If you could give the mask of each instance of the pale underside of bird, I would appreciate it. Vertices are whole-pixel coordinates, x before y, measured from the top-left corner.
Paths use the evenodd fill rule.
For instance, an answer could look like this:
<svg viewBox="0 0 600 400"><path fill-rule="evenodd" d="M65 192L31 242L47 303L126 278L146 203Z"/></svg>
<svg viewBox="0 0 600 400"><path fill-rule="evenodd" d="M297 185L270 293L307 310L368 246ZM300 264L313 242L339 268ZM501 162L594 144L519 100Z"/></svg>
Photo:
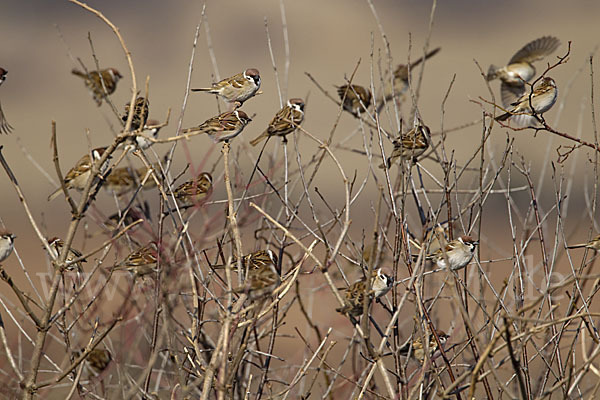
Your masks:
<svg viewBox="0 0 600 400"><path fill-rule="evenodd" d="M4 133L7 134L11 133L13 128L8 122L6 118L2 108L1 103L0 104L0 133ZM7 70L1 67L0 68L0 87L5 80L6 80L6 76L8 72Z"/></svg>
<svg viewBox="0 0 600 400"><path fill-rule="evenodd" d="M511 123L520 126L537 126L539 123L538 119L541 119L543 114L549 110L556 102L558 94L558 89L554 80L549 77L545 77L531 89L527 91L507 108L507 112L495 118L498 121L505 121L510 120Z"/></svg>
<svg viewBox="0 0 600 400"><path fill-rule="evenodd" d="M528 43L516 52L505 67L490 66L486 78L488 80L501 79L501 93L502 105L506 108L513 104L527 92L530 91L530 86L525 84L535 77L536 70L533 63L541 60L550 55L557 50L560 45L559 39L551 36L544 36ZM539 123L535 118L529 115L518 115L511 118L513 125L520 127L535 126Z"/></svg>
<svg viewBox="0 0 600 400"><path fill-rule="evenodd" d="M91 175L94 163L98 163L106 150L106 146L99 148L95 148L89 153L80 158L73 168L71 168L63 180L66 188L69 189L75 189L79 191L83 191ZM53 193L48 196L48 201L50 201L57 197L63 192L62 187L58 187ZM98 168L99 173L103 173L108 168L108 164L106 161Z"/></svg>
<svg viewBox="0 0 600 400"><path fill-rule="evenodd" d="M250 67L243 72L222 80L214 84L208 88L202 88L192 89L192 91L200 91L215 94L223 98L226 102L235 103L237 107L241 106L244 102L255 95L259 91L261 82L260 74L258 70Z"/></svg>
<svg viewBox="0 0 600 400"><path fill-rule="evenodd" d="M3 229L0 233L0 262L1 262L8 258L14 249L14 240L16 236L10 232Z"/></svg>

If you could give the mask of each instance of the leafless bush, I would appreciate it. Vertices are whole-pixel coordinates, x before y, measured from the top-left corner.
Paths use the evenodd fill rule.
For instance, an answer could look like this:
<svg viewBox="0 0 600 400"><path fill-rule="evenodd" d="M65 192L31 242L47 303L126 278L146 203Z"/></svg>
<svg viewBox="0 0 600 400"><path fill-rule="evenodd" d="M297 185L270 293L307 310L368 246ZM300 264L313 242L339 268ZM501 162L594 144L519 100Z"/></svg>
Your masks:
<svg viewBox="0 0 600 400"><path fill-rule="evenodd" d="M387 35L379 23L383 51L373 48L369 60L361 59L342 84L352 85L358 68L369 68L374 107L359 100L350 113L343 103L359 93L346 85L337 99L319 80L318 71L307 72L307 82L337 105L337 112L318 134L301 126L286 139L269 138L256 157L239 138L223 144L219 163L202 167L214 177L211 183L225 188L226 199L210 195L189 207L178 204L174 195L183 175L197 176L203 171L189 154L186 171L174 171L171 163L181 141L209 139L182 132L198 39L203 29L211 42L205 13L195 30L182 110L172 119L170 110L153 110L154 115L164 112L163 130L170 133L148 141L170 147L164 156L130 144L144 127L135 127L134 106L121 121L120 107L106 98L119 124L119 132L91 168L92 174L78 193L65 185L59 147L60 124L51 123L54 164L71 216L61 247L54 251L19 185L19 176L0 153L0 160L34 231L48 253L51 272L32 277L25 266L17 272L0 269L6 292L0 298L0 337L3 360L3 394L8 398L169 398L173 399L346 398L414 399L419 398L593 398L600 384L600 372L594 363L600 350L594 299L600 280L593 270L597 248L585 248L582 259L564 243L573 241L565 226L566 203L572 197L583 197L588 205L581 213L591 241L598 198L598 137L595 129L593 142L581 138L581 132L560 131L538 114L538 128L514 128L496 123L494 90L474 101L481 106L480 115L453 129L444 126L445 108L454 84L452 79L440 104L440 130L426 135L430 145L425 154L379 168L390 155L392 141L418 123L427 123L418 106L428 56L435 54L428 36L416 62L405 62L406 80L397 79ZM459 271L435 268L427 255L465 234L481 243L470 265ZM529 162L510 135L557 135L568 141L557 149L557 160L540 166ZM346 316L334 311L350 302L346 288L359 278L369 277L381 267L395 281L389 293L377 299L370 295L374 281L363 278L366 301ZM109 176L124 165L144 166L125 195L114 195L116 209L101 209L94 202ZM252 266L245 255L268 248L276 258L277 284L260 294L251 285ZM101 12L77 0L69 0L102 20L117 38L127 60L132 81L131 105L138 95L151 99L149 77L141 87L124 37ZM285 105L290 61L285 9L281 1L285 61L282 74L274 54L267 20L265 30L281 104ZM112 264L148 243L156 243L155 263L148 270L133 269L131 276L118 270L127 263ZM586 150L590 154L586 167L594 170L594 184L584 195L573 193L574 159ZM456 156L446 139L474 125L482 129L473 152L466 158ZM494 242L494 212L501 208L512 236L509 249ZM538 80L571 61L569 48L539 74ZM331 197L313 182L320 175L335 176L332 188L340 195ZM353 133L344 137L337 127L342 118L355 118ZM592 55L589 60L591 116L595 128ZM503 149L490 149L490 136L508 134ZM360 165L345 165L339 156L349 152L360 157ZM238 161L242 152L254 159L253 169L247 172ZM372 226L353 227L353 219L368 216ZM90 245L80 253L73 250L76 237ZM552 185L553 199L539 198L544 186ZM149 196L154 196L159 207L149 214ZM358 149L347 143L356 136L364 146ZM430 33L437 5L434 0L429 23ZM375 19L379 22L376 7L367 0ZM215 56L209 47L209 56L217 72ZM115 212L111 226L105 218ZM355 170L369 171L359 178Z"/></svg>

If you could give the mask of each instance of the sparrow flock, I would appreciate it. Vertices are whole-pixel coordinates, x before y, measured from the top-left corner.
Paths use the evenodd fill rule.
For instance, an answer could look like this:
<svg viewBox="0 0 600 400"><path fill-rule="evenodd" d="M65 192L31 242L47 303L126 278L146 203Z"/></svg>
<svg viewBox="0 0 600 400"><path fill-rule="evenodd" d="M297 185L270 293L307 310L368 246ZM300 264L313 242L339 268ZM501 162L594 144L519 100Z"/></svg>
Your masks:
<svg viewBox="0 0 600 400"><path fill-rule="evenodd" d="M491 65L485 78L489 81L500 80L500 85L503 113L495 117L497 121L518 126L534 126L555 103L558 96L557 84L553 78L544 75L537 77L534 63L543 60L558 49L560 42L556 37L545 36L528 43L514 54L505 66L499 67ZM228 142L240 135L252 120L241 108L249 100L260 93L261 77L257 68L248 69L206 87L190 89L194 92L203 92L216 95L228 104L230 109L207 119L199 125L182 129L181 134L189 136L205 134L214 142ZM123 196L137 189L151 189L157 185L154 179L141 180L149 173L148 167L136 168L131 167L109 168L110 158L104 157L107 147L97 147L84 154L66 174L60 187L47 197L49 202L63 193L63 189L81 191L90 186L98 185L116 196ZM351 83L336 86L342 109L358 118L362 118L374 104L376 109L395 93L402 93L409 86L410 72L421 63L439 52L439 47L411 63L399 65L394 71L390 87L385 87L380 102L370 88ZM252 300L270 295L282 282L280 261L272 250L258 250L242 257L240 263L245 274L242 285L234 289L236 294L247 293ZM451 240L436 228L432 231L438 236L422 241L429 244L423 254L412 254L416 261L420 255L441 269L456 271L463 269L472 261L479 241L467 234ZM372 301L383 298L394 286L394 279L378 267L371 276L365 276L343 289L342 304L335 311L352 318L361 317ZM379 167L389 171L395 163L409 168L425 156L432 143L431 131L416 113L412 127L392 138L393 149ZM131 114L130 130L132 134L125 143L125 149L145 151L158 140L158 133L162 126L159 121L150 119L150 103L147 97L137 96L133 104L127 103L120 117L124 127ZM273 137L280 137L283 141L300 127L305 117L305 101L300 98L291 98L273 117L264 131L249 142L252 147ZM137 248L112 267L111 271L127 270L138 278L159 272L159 242L151 241ZM71 73L83 80L97 106L109 101L122 77L116 68L108 68L97 71L82 72L74 68ZM202 207L213 191L213 176L206 171L168 191L181 207ZM399 354L422 362L427 358L432 358L438 349L438 343L443 346L449 337L443 331L437 331L438 341L430 334L424 347L421 338L410 340L398 350ZM124 218L120 212L108 218L105 226L117 230L121 219L127 225L139 219L149 220L149 212L136 206L128 209ZM87 362L97 374L106 369L112 358L107 350L95 349L87 356ZM6 230L0 233L0 262L8 258L13 251L15 236ZM81 272L86 261L76 249L70 248L66 258L66 269ZM65 243L55 236L47 241L55 260L62 251ZM587 248L600 252L600 235L588 242L571 246L568 248ZM12 130L0 106L0 132L7 133ZM0 86L8 75L6 69L0 67ZM235 268L238 260L231 260L231 266ZM211 266L217 270L224 266ZM370 262L365 254L364 261Z"/></svg>

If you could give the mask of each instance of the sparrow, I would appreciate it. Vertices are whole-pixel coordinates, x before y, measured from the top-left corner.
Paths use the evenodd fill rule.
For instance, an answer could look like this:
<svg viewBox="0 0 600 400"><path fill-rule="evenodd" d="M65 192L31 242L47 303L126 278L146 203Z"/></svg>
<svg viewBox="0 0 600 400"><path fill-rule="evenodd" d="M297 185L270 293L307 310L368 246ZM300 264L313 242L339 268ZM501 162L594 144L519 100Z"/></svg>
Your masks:
<svg viewBox="0 0 600 400"><path fill-rule="evenodd" d="M94 163L98 162L102 157L107 148L108 147L101 147L91 150L91 158L89 153L80 158L73 168L72 167L64 178L64 182L67 189L75 189L82 192L90 176L92 167L92 158ZM62 193L62 188L60 187L47 197L49 202ZM107 169L108 165L106 162L105 164L99 168L101 173Z"/></svg>
<svg viewBox="0 0 600 400"><path fill-rule="evenodd" d="M417 158L425 152L429 148L430 129L419 121L410 131L401 134L399 138L393 141L394 148L391 154L387 159L385 163L378 166L381 168L391 168L392 165L399 157L401 161L406 160L411 160L416 163Z"/></svg>
<svg viewBox="0 0 600 400"><path fill-rule="evenodd" d="M203 172L197 177L180 185L173 191L173 195L181 206L186 207L190 207L197 204L201 204L212 192L212 176L207 172Z"/></svg>
<svg viewBox="0 0 600 400"><path fill-rule="evenodd" d="M136 144L140 149L145 150L152 146L155 143L147 138L151 138L156 140L158 138L158 134L161 128L159 125L161 125L159 121L152 119L150 119L145 122L144 129L140 135L136 135L135 140Z"/></svg>
<svg viewBox="0 0 600 400"><path fill-rule="evenodd" d="M148 170L145 166L133 170L128 167L122 167L113 169L105 179L103 186L106 190L112 192L118 196L120 196L136 189L138 185L142 180ZM149 189L156 186L154 179L148 178L142 187L145 189Z"/></svg>
<svg viewBox="0 0 600 400"><path fill-rule="evenodd" d="M434 262L439 268L446 269L449 263L451 270L457 271L465 267L473 258L476 247L479 243L474 238L465 235L449 242L443 249L441 248L426 256L426 259ZM415 254L414 258L418 258Z"/></svg>
<svg viewBox="0 0 600 400"><path fill-rule="evenodd" d="M148 204L144 203L143 207L137 207L137 206L130 208L126 215L122 224L118 225L119 221L123 218L123 212L110 215L104 222L104 224L107 228L111 230L115 230L121 227L127 226L140 219L145 220L150 220L150 212ZM132 228L129 232L136 229L138 226Z"/></svg>
<svg viewBox="0 0 600 400"><path fill-rule="evenodd" d="M244 128L251 120L245 112L241 110L233 110L235 111L226 112L207 120L200 125L196 127L184 129L181 133L188 134L196 134L207 133L214 142L221 142L230 140L240 134Z"/></svg>
<svg viewBox="0 0 600 400"><path fill-rule="evenodd" d="M112 360L112 356L110 352L105 349L95 348L89 352L86 358L86 365L97 375L103 372L108 366ZM81 351L76 351L73 353L75 357L79 357L83 352L84 354L85 349L81 349Z"/></svg>
<svg viewBox="0 0 600 400"><path fill-rule="evenodd" d="M304 117L304 101L299 98L293 98L288 101L286 106L279 110L269 124L267 129L261 134L250 142L251 146L255 146L267 137L276 136L282 136L284 141L286 136L287 135L295 131L302 122Z"/></svg>
<svg viewBox="0 0 600 400"><path fill-rule="evenodd" d="M105 96L114 93L116 89L117 83L123 76L114 68L109 68L98 71L91 71L87 74L76 69L71 70L72 74L81 77L85 82L86 87L89 89L98 106L100 106Z"/></svg>
<svg viewBox="0 0 600 400"><path fill-rule="evenodd" d="M409 64L399 64L393 74L393 88L395 93L401 93L408 87L409 79L409 70L412 72L415 67L424 61L438 53L442 49L439 47L430 51L423 57L421 57ZM390 100L393 96L392 85L387 78L386 83L383 91L385 96L378 102L377 109L378 113L385 104L385 101Z"/></svg>
<svg viewBox="0 0 600 400"><path fill-rule="evenodd" d="M142 127L146 126L146 122L148 118L149 110L149 102L145 97L137 97L134 104L133 114L130 131L137 131ZM125 106L125 111L121 118L124 124L126 123L131 106L129 101Z"/></svg>
<svg viewBox="0 0 600 400"><path fill-rule="evenodd" d="M582 248L586 248L591 249L595 251L600 251L600 235L598 235L591 239L589 242L585 243L578 244L566 247L569 249ZM1 257L0 261L2 261Z"/></svg>
<svg viewBox="0 0 600 400"><path fill-rule="evenodd" d="M425 350L421 339L422 338L418 337L413 340L408 341L398 349L398 354L407 357L411 357L422 363L424 362L425 358ZM429 343L428 348L429 358L433 357L438 349L438 343L433 335L429 335ZM436 332L440 343L443 347L447 341L449 337L445 332L439 330Z"/></svg>
<svg viewBox="0 0 600 400"><path fill-rule="evenodd" d="M192 91L202 91L207 92L221 96L227 103L238 103L240 107L244 102L255 95L260 88L261 80L259 72L257 69L251 68L243 72L222 80L214 84L209 88L202 88L192 89Z"/></svg>
<svg viewBox="0 0 600 400"><path fill-rule="evenodd" d="M281 282L280 273L277 271L278 259L272 250L259 250L242 257L241 262L243 269L248 271L242 286L233 290L237 293L247 293L250 299L258 299L272 293L274 289L278 287ZM233 260L231 265L237 265L237 260Z"/></svg>
<svg viewBox="0 0 600 400"><path fill-rule="evenodd" d="M149 243L128 255L125 259L113 267L113 271L122 270L127 270L136 276L144 276L156 272L158 250L156 242L149 242Z"/></svg>
<svg viewBox="0 0 600 400"><path fill-rule="evenodd" d="M429 230L426 234L422 242L425 245L429 244L428 247L428 252L432 253L444 247L448 244L448 222L441 224L437 224L434 228Z"/></svg>
<svg viewBox="0 0 600 400"><path fill-rule="evenodd" d="M345 291L344 306L336 309L336 311L342 314L347 314L353 317L357 317L363 314L363 305L365 300L366 280L364 277L349 286ZM371 285L371 293L375 298L379 298L385 295L393 286L393 279L379 268L375 272L374 270Z"/></svg>
<svg viewBox="0 0 600 400"><path fill-rule="evenodd" d="M50 247L54 252L54 255L57 259L61 253L64 246L64 242L57 237L54 237L50 239L49 238L48 243ZM82 253L76 249L70 247L65 261L68 263L82 257ZM74 263L69 264L66 266L66 270L75 270L79 272L83 272L82 263L87 261L84 259Z"/></svg>
<svg viewBox="0 0 600 400"><path fill-rule="evenodd" d="M337 92L340 98L343 102L343 109L356 116L360 113L364 113L371 103L372 95L370 90L358 85L344 85L337 87Z"/></svg>
<svg viewBox="0 0 600 400"><path fill-rule="evenodd" d="M408 84L408 80L409 66L411 71L418 65L422 62L428 59L438 53L442 48L438 47L428 52L424 57L419 58L408 65L406 64L399 64L394 73L395 85L396 89L401 89L403 86Z"/></svg>
<svg viewBox="0 0 600 400"><path fill-rule="evenodd" d="M4 133L7 134L11 132L13 128L12 127L7 121L1 106L0 104L0 133ZM0 66L0 87L5 80L8 71Z"/></svg>
<svg viewBox="0 0 600 400"><path fill-rule="evenodd" d="M1 262L8 258L12 252L14 248L14 240L16 236L10 232L3 229L0 233L0 262Z"/></svg>
<svg viewBox="0 0 600 400"><path fill-rule="evenodd" d="M521 97L511 104L512 107L508 108L508 112L495 118L498 121L505 121L512 117L517 117L516 123L522 124L519 120L519 116L527 116L540 115L546 112L555 104L558 94L558 90L554 80L549 77L544 77L533 89L533 93L527 90L523 93ZM529 104L533 105L533 112Z"/></svg>

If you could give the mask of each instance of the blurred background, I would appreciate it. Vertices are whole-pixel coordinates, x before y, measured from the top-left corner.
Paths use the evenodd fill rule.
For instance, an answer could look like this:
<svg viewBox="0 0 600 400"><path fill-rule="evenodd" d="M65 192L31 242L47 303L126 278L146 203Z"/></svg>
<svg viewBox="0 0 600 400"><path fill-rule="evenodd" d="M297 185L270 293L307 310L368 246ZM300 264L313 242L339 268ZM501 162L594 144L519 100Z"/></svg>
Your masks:
<svg viewBox="0 0 600 400"><path fill-rule="evenodd" d="M56 121L62 168L65 172L91 147L104 146L111 142L118 122L108 106L96 107L82 81L69 72L80 65L73 58L80 58L90 71L95 69L88 38L90 34L101 68L116 67L124 77L111 99L120 111L131 96L131 79L124 54L115 35L97 17L68 2L6 0L2 1L0 65L8 70L7 80L0 89L1 104L14 133L0 137L4 156L15 173L35 218L48 236L64 236L70 219L67 206L60 198L49 204L46 196L57 187L50 145L51 121ZM200 30L190 85L200 88L254 66L261 71L263 93L243 105L253 121L233 143L234 163L246 179L260 148L251 148L247 142L262 132L280 106L265 28L267 21L284 98L308 97L304 129L325 141L335 123L340 108L321 93L305 74L309 72L332 95L361 61L353 83L370 85L372 70L377 84L380 68L387 69L386 51L379 26L366 0L284 1L289 43L289 74L286 74L286 56L280 2L276 0L253 1L207 1L206 18ZM535 65L542 71L544 63L566 53L569 40L572 44L569 62L551 71L559 88L559 102L545 117L555 129L593 142L590 97L591 84L589 58L598 45L600 2L593 0L495 1L443 0L435 8L429 48L441 47L441 51L426 63L419 103L420 115L435 134L442 128L441 104L454 78L442 121L445 130L482 118L479 97L491 98L476 63L486 72L489 64L503 65L527 42L547 34L561 38L561 48L551 57ZM89 1L118 26L131 52L140 90L149 76L151 117L163 121L171 108L170 124L159 133L164 138L175 134L185 93L194 32L200 20L204 2L194 1ZM565 204L566 227L574 242L584 241L593 219L587 211L593 185L592 151L583 148L572 154L564 164L557 164L556 147L571 143L545 132L513 132L496 126L485 157L499 161L508 137L515 140L514 160L523 157L535 181L542 211L548 211L556 202L552 163L557 174L564 173L572 191ZM430 2L415 0L374 0L374 5L389 43L394 66L422 56L432 11ZM18 235L17 250L24 263L45 271L44 255L5 172L1 171L0 222ZM377 189L363 157L341 149L336 152L349 176L357 175L357 182L367 178L367 188L353 206L351 235L359 241L363 231L371 229ZM495 244L482 246L482 259L512 255L505 195L494 195L487 203L482 237ZM214 166L221 151L207 137L197 137L175 148L175 175L190 163L193 171ZM480 144L482 125L477 124L448 134L446 149L461 166ZM218 113L214 96L191 92L183 120L183 128L196 125ZM343 206L343 190L337 170L325 168L317 176L314 184L338 210ZM356 132L357 121L344 112L334 137L334 144ZM527 191L515 193L513 201L525 210L530 199ZM300 138L306 159L316 152L317 146L312 141ZM114 208L113 199L102 191L96 206ZM362 136L356 133L344 146L362 150ZM213 199L226 198L223 185L217 183ZM160 157L171 147L166 143L152 147ZM519 187L527 181L515 173L510 186ZM218 67L215 71L209 52L208 33ZM271 139L266 151L279 151L279 142ZM156 195L146 195L155 211L159 200ZM476 187L477 180L465 180L463 189ZM215 177L222 183L222 165L216 166ZM493 278L503 279L503 271L488 271ZM490 83L498 99L499 82ZM4 264L17 268L15 256ZM54 181L50 181L40 170L45 170ZM389 153L391 146L387 141L383 144ZM398 132L393 122L390 131Z"/></svg>

